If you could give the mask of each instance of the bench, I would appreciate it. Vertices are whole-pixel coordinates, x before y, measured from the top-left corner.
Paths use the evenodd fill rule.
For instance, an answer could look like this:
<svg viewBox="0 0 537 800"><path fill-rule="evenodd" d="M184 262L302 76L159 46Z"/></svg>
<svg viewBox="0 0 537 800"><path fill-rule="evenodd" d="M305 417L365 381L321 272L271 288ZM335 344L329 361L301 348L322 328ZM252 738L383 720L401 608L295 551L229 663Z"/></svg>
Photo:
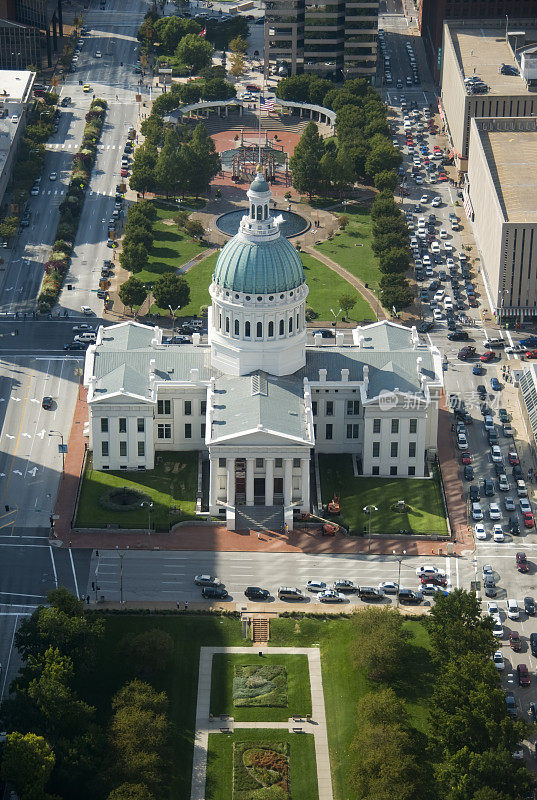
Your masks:
<svg viewBox="0 0 537 800"><path fill-rule="evenodd" d="M220 732L225 734L228 733L232 733L232 730L228 727L220 727Z"/></svg>
<svg viewBox="0 0 537 800"><path fill-rule="evenodd" d="M293 733L303 733L303 728L301 727L293 727L292 730Z"/></svg>

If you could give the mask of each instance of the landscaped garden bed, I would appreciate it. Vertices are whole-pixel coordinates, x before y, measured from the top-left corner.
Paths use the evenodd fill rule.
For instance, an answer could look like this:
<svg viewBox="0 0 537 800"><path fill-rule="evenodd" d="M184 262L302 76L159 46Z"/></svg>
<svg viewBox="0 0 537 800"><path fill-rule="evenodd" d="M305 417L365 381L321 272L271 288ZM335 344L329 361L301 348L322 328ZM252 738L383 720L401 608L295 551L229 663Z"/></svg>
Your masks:
<svg viewBox="0 0 537 800"><path fill-rule="evenodd" d="M262 742L243 741L233 743L233 800L256 800L260 795L258 790L262 790L262 800L287 800L290 796L289 743L279 741L269 744Z"/></svg>
<svg viewBox="0 0 537 800"><path fill-rule="evenodd" d="M287 707L287 679L285 667L278 665L260 665L235 665L233 683L233 702L236 707Z"/></svg>

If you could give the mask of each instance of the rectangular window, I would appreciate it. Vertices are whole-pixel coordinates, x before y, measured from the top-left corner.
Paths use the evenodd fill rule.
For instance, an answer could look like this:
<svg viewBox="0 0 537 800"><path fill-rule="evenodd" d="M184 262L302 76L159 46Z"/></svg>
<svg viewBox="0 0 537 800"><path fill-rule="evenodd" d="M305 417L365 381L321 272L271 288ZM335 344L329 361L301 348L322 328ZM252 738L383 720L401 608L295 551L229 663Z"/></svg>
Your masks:
<svg viewBox="0 0 537 800"><path fill-rule="evenodd" d="M200 406L200 413L201 415L205 415L206 413L206 400L202 400Z"/></svg>
<svg viewBox="0 0 537 800"><path fill-rule="evenodd" d="M317 426L318 425L314 424L314 438L316 438L317 434Z"/></svg>
<svg viewBox="0 0 537 800"><path fill-rule="evenodd" d="M347 415L358 415L359 413L360 401L356 400L348 400L347 403Z"/></svg>
<svg viewBox="0 0 537 800"><path fill-rule="evenodd" d="M226 466L226 458L220 457L218 460L218 464L219 468L225 468Z"/></svg>
<svg viewBox="0 0 537 800"><path fill-rule="evenodd" d="M300 468L301 466L301 462L300 458L293 458L293 468Z"/></svg>
<svg viewBox="0 0 537 800"><path fill-rule="evenodd" d="M255 461L255 468L258 469L262 469L264 466L264 459L262 458L256 458Z"/></svg>
<svg viewBox="0 0 537 800"><path fill-rule="evenodd" d="M396 435L399 431L399 419L397 418L392 418L391 423L391 433Z"/></svg>
<svg viewBox="0 0 537 800"><path fill-rule="evenodd" d="M123 440L119 442L119 453L120 457L126 457L127 455L127 442Z"/></svg>
<svg viewBox="0 0 537 800"><path fill-rule="evenodd" d="M143 418L138 418L137 421L137 432L142 434L145 430L145 419Z"/></svg>
<svg viewBox="0 0 537 800"><path fill-rule="evenodd" d="M316 416L318 412L318 405L317 401L312 401L312 412L313 416Z"/></svg>
<svg viewBox="0 0 537 800"><path fill-rule="evenodd" d="M408 469L408 476L415 476L415 467L413 466L409 466Z"/></svg>
<svg viewBox="0 0 537 800"><path fill-rule="evenodd" d="M380 418L377 418L373 419L373 433L378 434L380 434L381 430L381 420Z"/></svg>
<svg viewBox="0 0 537 800"><path fill-rule="evenodd" d="M348 424L347 427L347 439L357 439L359 435L359 428L358 424Z"/></svg>
<svg viewBox="0 0 537 800"><path fill-rule="evenodd" d="M171 415L171 400L157 400L157 413L159 416L166 415Z"/></svg>
<svg viewBox="0 0 537 800"><path fill-rule="evenodd" d="M380 442L375 440L372 444L372 457L377 459L380 455Z"/></svg>
<svg viewBox="0 0 537 800"><path fill-rule="evenodd" d="M192 404L190 400L186 400L185 402L184 400L184 414L187 415L191 415L192 411Z"/></svg>
<svg viewBox="0 0 537 800"><path fill-rule="evenodd" d="M275 468L282 468L283 464L283 459L281 458L276 458L275 461Z"/></svg>
<svg viewBox="0 0 537 800"><path fill-rule="evenodd" d="M108 457L109 455L109 444L107 441L103 441L102 443L101 441L101 453L102 457Z"/></svg>
<svg viewBox="0 0 537 800"><path fill-rule="evenodd" d="M191 437L191 425L192 424L189 423L185 424L184 428L185 434L184 432L185 439L190 439Z"/></svg>
<svg viewBox="0 0 537 800"><path fill-rule="evenodd" d="M142 440L137 443L137 452L139 457L141 457L145 456L145 444Z"/></svg>
<svg viewBox="0 0 537 800"><path fill-rule="evenodd" d="M334 411L333 406L333 401L326 401L326 415L329 416L333 416Z"/></svg>
<svg viewBox="0 0 537 800"><path fill-rule="evenodd" d="M101 418L101 432L104 433L108 433L109 429L109 423L108 418Z"/></svg>
<svg viewBox="0 0 537 800"><path fill-rule="evenodd" d="M372 475L374 476L378 476L379 474L379 466L373 466L372 469Z"/></svg>
<svg viewBox="0 0 537 800"><path fill-rule="evenodd" d="M157 439L171 439L171 424L159 424L157 427Z"/></svg>
<svg viewBox="0 0 537 800"><path fill-rule="evenodd" d="M127 431L127 422L126 418L119 418L119 433L126 433Z"/></svg>
<svg viewBox="0 0 537 800"><path fill-rule="evenodd" d="M398 456L398 442L391 442L390 451L390 455L392 458Z"/></svg>
<svg viewBox="0 0 537 800"><path fill-rule="evenodd" d="M326 424L325 429L325 436L326 440L332 440L333 430L333 425L331 424Z"/></svg>
<svg viewBox="0 0 537 800"><path fill-rule="evenodd" d="M206 424L204 423L202 423L200 427L200 435L203 440L205 437L206 428Z"/></svg>
<svg viewBox="0 0 537 800"><path fill-rule="evenodd" d="M416 456L416 442L409 442L409 458L415 458Z"/></svg>
<svg viewBox="0 0 537 800"><path fill-rule="evenodd" d="M417 419L410 419L409 422L409 431L412 435L413 434L417 433Z"/></svg>
<svg viewBox="0 0 537 800"><path fill-rule="evenodd" d="M390 476L396 476L398 471L398 470L397 466L391 466L390 469Z"/></svg>

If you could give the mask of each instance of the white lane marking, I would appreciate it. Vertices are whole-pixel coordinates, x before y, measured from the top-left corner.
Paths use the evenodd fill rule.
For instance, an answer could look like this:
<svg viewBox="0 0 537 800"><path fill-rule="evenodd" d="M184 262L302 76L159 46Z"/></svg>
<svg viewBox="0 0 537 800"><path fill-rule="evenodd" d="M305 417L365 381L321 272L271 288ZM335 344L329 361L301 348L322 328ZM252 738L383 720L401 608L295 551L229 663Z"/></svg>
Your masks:
<svg viewBox="0 0 537 800"><path fill-rule="evenodd" d="M74 563L72 552L72 548L69 548L69 553L74 582L77 599L78 597L80 600L80 594L77 579Z"/></svg>
<svg viewBox="0 0 537 800"><path fill-rule="evenodd" d="M48 545L48 547L51 559L53 569L55 585L57 589L58 587L58 582L56 568L53 554L53 550L51 545Z"/></svg>

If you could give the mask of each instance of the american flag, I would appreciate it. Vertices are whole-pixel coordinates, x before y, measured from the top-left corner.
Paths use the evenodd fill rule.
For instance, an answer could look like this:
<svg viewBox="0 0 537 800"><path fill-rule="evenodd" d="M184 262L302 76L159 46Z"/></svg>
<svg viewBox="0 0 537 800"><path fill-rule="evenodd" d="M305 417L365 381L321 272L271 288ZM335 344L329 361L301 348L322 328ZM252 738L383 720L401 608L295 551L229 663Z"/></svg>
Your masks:
<svg viewBox="0 0 537 800"><path fill-rule="evenodd" d="M266 111L273 112L275 107L274 98L265 98L261 95L259 99L260 105L260 111Z"/></svg>
<svg viewBox="0 0 537 800"><path fill-rule="evenodd" d="M207 28L205 26L198 34L198 36L205 37L207 32Z"/></svg>

